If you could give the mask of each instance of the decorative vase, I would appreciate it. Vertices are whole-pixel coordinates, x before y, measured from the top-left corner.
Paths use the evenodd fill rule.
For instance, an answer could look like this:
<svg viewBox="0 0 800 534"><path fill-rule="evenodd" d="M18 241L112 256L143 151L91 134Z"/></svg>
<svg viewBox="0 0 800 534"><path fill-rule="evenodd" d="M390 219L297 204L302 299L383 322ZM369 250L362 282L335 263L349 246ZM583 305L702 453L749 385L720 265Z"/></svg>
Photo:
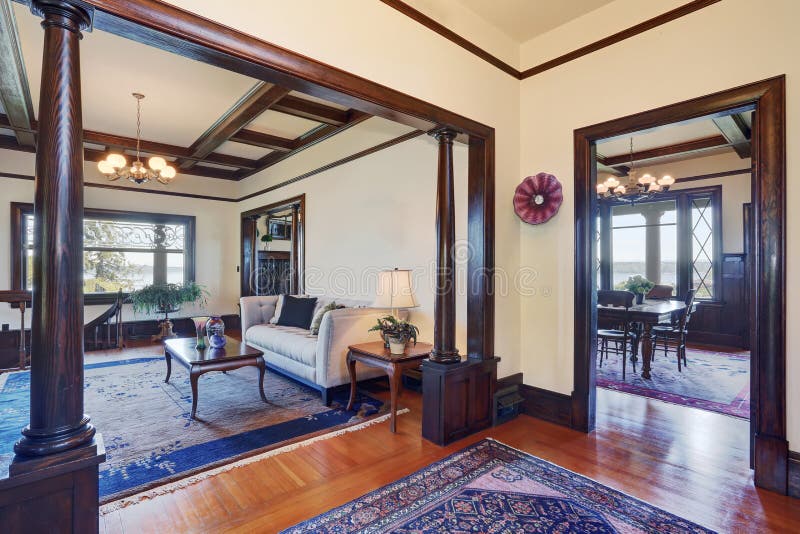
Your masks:
<svg viewBox="0 0 800 534"><path fill-rule="evenodd" d="M390 348L390 353L394 355L401 355L405 353L406 342L405 342L398 338L388 337L388 340Z"/></svg>
<svg viewBox="0 0 800 534"><path fill-rule="evenodd" d="M196 344L195 348L198 350L204 350L206 347L204 329L209 317L205 316L201 317L192 317L196 330Z"/></svg>
<svg viewBox="0 0 800 534"><path fill-rule="evenodd" d="M636 304L643 304L644 300L644 293L637 292L635 295Z"/></svg>
<svg viewBox="0 0 800 534"><path fill-rule="evenodd" d="M208 336L210 346L213 348L220 348L224 347L226 343L225 333L225 326L223 321L220 316L211 316L208 320L205 327L207 336Z"/></svg>

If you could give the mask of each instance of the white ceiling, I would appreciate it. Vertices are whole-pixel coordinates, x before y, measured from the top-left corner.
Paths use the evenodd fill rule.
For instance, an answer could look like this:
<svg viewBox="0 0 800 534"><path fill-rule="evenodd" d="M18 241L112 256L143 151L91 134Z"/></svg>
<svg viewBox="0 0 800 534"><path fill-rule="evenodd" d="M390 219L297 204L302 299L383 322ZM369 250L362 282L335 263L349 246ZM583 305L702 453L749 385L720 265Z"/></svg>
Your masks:
<svg viewBox="0 0 800 534"><path fill-rule="evenodd" d="M614 0L455 0L520 43L542 34L609 3ZM453 0L433 0L437 2L449 2Z"/></svg>

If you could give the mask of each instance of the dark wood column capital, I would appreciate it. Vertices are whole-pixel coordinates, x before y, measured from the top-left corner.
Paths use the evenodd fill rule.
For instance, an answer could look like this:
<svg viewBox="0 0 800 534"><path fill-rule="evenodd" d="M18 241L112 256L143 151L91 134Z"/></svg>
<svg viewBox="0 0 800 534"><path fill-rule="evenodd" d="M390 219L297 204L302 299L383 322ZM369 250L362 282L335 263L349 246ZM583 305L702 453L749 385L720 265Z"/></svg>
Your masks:
<svg viewBox="0 0 800 534"><path fill-rule="evenodd" d="M434 331L433 349L430 358L433 362L444 363L459 363L461 359L455 344L456 314L455 263L454 253L455 245L455 226L453 142L458 132L448 128L433 130L430 134L439 141L438 161L436 215L437 257L435 278Z"/></svg>
<svg viewBox="0 0 800 534"><path fill-rule="evenodd" d="M77 2L46 0L33 0L31 10L43 16L44 46L38 119L39 125L35 183L31 362L31 397L30 422L14 449L19 456L45 456L77 448L92 441L96 431L83 412L83 167L82 121L79 50L80 30L90 27L90 13Z"/></svg>

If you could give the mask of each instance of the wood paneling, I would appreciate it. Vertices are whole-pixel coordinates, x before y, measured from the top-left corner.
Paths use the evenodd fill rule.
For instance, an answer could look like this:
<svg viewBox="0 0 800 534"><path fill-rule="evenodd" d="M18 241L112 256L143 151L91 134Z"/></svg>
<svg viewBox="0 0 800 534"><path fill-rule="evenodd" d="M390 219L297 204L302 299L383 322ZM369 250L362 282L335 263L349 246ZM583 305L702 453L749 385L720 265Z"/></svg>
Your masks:
<svg viewBox="0 0 800 534"><path fill-rule="evenodd" d="M572 421L571 413L572 411L572 401L571 396L527 385L521 385L519 392L524 397L523 412L528 415L563 426L571 427Z"/></svg>
<svg viewBox="0 0 800 534"><path fill-rule="evenodd" d="M720 266L722 270L720 292L716 302L696 301L697 305L696 311L692 316L689 326L689 341L707 344L743 348L749 348L747 341L750 327L749 314L749 296L747 292L746 275L746 256L742 254L724 254Z"/></svg>
<svg viewBox="0 0 800 534"><path fill-rule="evenodd" d="M752 131L753 140L754 228L752 274L753 312L749 315L755 326L751 334L751 350L755 372L751 373L754 391L752 401L755 405L755 483L760 487L785 494L787 490L786 392L785 315L786 302L785 283L786 244L785 149L785 77L781 76L580 129L575 131L575 225L576 269L575 304L575 380L573 396L573 427L585 430L594 429L595 375L596 353L595 343L596 307L594 300L595 254L595 215L593 207L595 194L595 144L597 140L685 120L755 107Z"/></svg>

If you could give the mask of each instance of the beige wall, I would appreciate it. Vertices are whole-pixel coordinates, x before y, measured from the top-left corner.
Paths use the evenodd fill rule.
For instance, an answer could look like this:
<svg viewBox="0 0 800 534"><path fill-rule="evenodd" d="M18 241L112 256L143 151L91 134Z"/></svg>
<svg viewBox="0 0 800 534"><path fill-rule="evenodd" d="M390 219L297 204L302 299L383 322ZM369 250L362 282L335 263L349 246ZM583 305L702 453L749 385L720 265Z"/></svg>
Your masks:
<svg viewBox="0 0 800 534"><path fill-rule="evenodd" d="M573 220L573 133L574 129L785 73L787 77L787 206L797 205L800 200L797 154L790 149L797 144L794 125L800 124L799 91L796 81L800 66L795 57L800 41L795 22L800 14L800 4L792 0L773 0L758 4L745 0L727 0L521 82L521 174L529 173L546 164L564 183L565 205L553 223L536 228L520 225L521 264L534 266L543 282L553 287L552 297L523 298L520 317L530 326L521 333L521 366L527 383L565 393L572 392L573 358L574 229ZM620 0L523 45L523 63L545 45L565 50L576 47L575 37L594 39L598 29L629 26L630 19L642 18L654 3ZM787 334L788 384L788 435L794 449L800 442L800 333L789 327ZM795 324L800 314L800 283L800 264L797 260L800 220L797 210L788 210L787 325ZM667 10L669 2L658 3L658 11Z"/></svg>

